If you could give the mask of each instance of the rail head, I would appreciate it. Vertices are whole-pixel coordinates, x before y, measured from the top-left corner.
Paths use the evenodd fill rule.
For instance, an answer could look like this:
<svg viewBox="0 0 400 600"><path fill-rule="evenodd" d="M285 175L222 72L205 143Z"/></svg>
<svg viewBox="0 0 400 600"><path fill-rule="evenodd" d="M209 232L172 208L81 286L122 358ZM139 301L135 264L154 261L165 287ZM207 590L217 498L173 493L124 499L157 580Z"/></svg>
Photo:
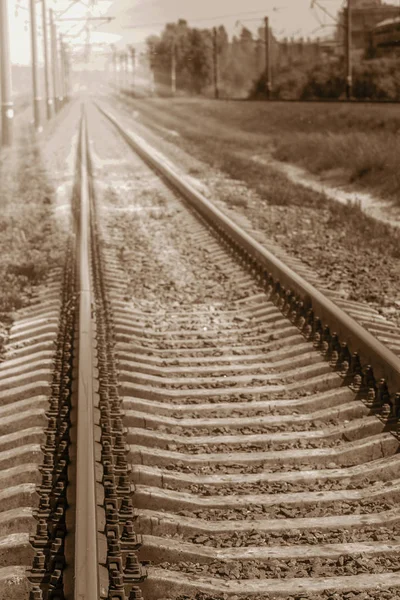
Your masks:
<svg viewBox="0 0 400 600"><path fill-rule="evenodd" d="M392 398L400 392L400 359L390 350L337 305L255 240L182 177L171 164L160 153L137 134L126 131L114 116L96 103L99 110L118 130L130 146L154 169L159 173L214 227L244 254L248 262L254 265L257 269L272 285L280 295L283 302L287 304L286 308L296 314L296 322L306 321L314 334L327 337L339 344L341 350L345 348L349 361L353 360L353 367L360 360L370 373L373 368L373 376L375 381L383 380Z"/></svg>
<svg viewBox="0 0 400 600"><path fill-rule="evenodd" d="M96 485L95 429L94 408L96 391L94 382L95 362L92 289L90 266L90 205L87 160L87 143L85 114L82 110L79 151L80 155L80 201L78 237L79 308L78 331L78 355L76 423L76 481L74 571L74 600L99 600L100 595L99 553L98 542Z"/></svg>

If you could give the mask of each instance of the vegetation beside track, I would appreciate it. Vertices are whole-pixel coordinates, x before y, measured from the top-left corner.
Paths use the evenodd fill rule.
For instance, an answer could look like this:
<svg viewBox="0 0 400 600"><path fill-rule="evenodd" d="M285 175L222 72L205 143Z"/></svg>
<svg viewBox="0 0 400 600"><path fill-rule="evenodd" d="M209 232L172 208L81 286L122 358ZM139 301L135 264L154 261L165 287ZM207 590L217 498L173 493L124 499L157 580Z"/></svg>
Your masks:
<svg viewBox="0 0 400 600"><path fill-rule="evenodd" d="M44 282L51 268L59 265L62 254L62 236L54 216L53 190L47 179L38 143L30 132L26 131L13 149L5 152L0 157L0 178L1 182L0 199L0 280L2 284L0 288L0 352L7 333L7 328L12 321L12 312L28 304L34 292L34 287Z"/></svg>
<svg viewBox="0 0 400 600"><path fill-rule="evenodd" d="M400 151L400 105L389 105L282 102L278 103L234 101L213 101L201 99L174 99L162 100L153 98L137 104L141 112L165 127L175 129L186 139L199 144L210 144L211 140L204 140L206 134L216 142L230 143L229 154L245 151L253 154L270 152L275 159L295 163L316 174L329 175L333 173L340 183L354 184L361 189L376 193L399 204L400 173L397 158ZM167 102L168 110L164 110Z"/></svg>
<svg viewBox="0 0 400 600"><path fill-rule="evenodd" d="M289 139L291 128L290 119L285 120L283 115L267 119L270 110L279 110L273 105L257 104L259 115L256 121L255 104L183 100L167 101L158 99L126 100L132 116L132 107L136 112L137 125L151 128L159 140L164 139L162 150L169 155L190 174L207 185L214 197L218 197L245 217L270 240L276 241L289 252L311 265L329 287L341 290L347 299L367 301L379 307L385 314L400 318L400 273L398 267L400 252L400 232L367 216L356 206L339 204L310 189L294 184L268 164L268 156L280 126L282 130L281 139ZM331 122L330 127L342 132L347 131L351 118L343 111L335 123ZM297 129L306 135L310 128L306 115L311 118L313 107L308 105ZM384 121L386 128L394 127L397 118L400 127L400 110L394 106L392 120ZM322 107L318 106L314 110L322 125ZM367 117L360 115L357 126L365 126ZM330 110L345 111L354 107L326 107ZM284 111L294 110L294 105L283 105ZM375 131L379 128L378 112L375 118ZM174 147L184 151L183 155L177 149L174 156ZM254 159L265 158L265 163ZM367 107L373 112L377 107Z"/></svg>
<svg viewBox="0 0 400 600"><path fill-rule="evenodd" d="M335 62L324 62L310 63L306 61L293 67L292 65L283 65L273 76L273 98L277 100L309 100L324 99L333 100L346 98L346 62L342 59ZM400 62L398 58L387 57L368 59L355 57L353 63L353 75L352 96L355 100L368 101L398 101L400 97L400 81L398 74ZM263 72L255 82L249 97L253 99L266 99L266 78Z"/></svg>

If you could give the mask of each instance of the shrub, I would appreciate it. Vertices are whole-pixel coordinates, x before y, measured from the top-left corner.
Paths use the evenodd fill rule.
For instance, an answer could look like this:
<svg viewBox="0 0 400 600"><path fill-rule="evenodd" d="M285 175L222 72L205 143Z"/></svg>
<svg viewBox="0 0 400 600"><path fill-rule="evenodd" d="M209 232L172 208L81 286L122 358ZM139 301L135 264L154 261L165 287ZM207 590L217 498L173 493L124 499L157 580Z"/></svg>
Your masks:
<svg viewBox="0 0 400 600"><path fill-rule="evenodd" d="M299 99L303 100L322 99L339 99L344 97L346 89L345 72L345 66L342 59L337 61L323 63L309 67L303 64L294 69L285 68L276 74L273 84L273 96L278 99ZM375 58L370 60L362 60L355 62L353 73L353 97L359 100L373 100L396 101L400 99L400 58ZM260 99L265 98L266 82L264 73L253 85L250 95L250 99Z"/></svg>

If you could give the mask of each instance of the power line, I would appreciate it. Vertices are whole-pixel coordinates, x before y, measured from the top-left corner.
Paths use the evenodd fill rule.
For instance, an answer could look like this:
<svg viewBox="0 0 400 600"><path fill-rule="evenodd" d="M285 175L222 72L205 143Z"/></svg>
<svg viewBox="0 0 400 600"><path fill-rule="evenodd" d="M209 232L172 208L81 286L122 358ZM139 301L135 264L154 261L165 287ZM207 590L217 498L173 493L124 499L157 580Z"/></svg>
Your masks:
<svg viewBox="0 0 400 600"><path fill-rule="evenodd" d="M233 13L206 18L188 18L187 21L194 22L209 22L221 19L236 17L244 16L253 14L257 14L264 15L266 11L265 10L251 11L241 12L237 13ZM132 29L161 26L164 26L172 22L170 21L165 21L161 22L144 23L130 26L123 26L122 29ZM284 7L274 7L270 10L276 11L285 8L289 8L286 6ZM179 19L181 20L185 20L187 19Z"/></svg>

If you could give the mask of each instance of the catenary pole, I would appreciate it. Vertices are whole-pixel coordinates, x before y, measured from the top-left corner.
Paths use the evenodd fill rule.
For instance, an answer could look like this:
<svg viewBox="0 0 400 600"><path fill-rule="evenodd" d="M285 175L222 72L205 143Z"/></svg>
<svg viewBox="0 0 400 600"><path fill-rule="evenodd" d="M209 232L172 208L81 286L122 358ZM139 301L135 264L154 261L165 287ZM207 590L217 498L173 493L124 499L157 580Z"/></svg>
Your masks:
<svg viewBox="0 0 400 600"><path fill-rule="evenodd" d="M60 84L59 88L60 92L60 103L61 107L63 106L66 98L66 79L65 68L63 48L63 39L61 33L57 45L59 65L59 70Z"/></svg>
<svg viewBox="0 0 400 600"><path fill-rule="evenodd" d="M50 9L50 25L51 47L52 68L53 90L53 98L55 111L58 112L60 108L59 104L58 91L59 86L58 69L58 60L57 41L57 37L56 26L54 20L54 14L52 9Z"/></svg>
<svg viewBox="0 0 400 600"><path fill-rule="evenodd" d="M118 52L117 55L117 88L119 92L121 89L121 59L120 52Z"/></svg>
<svg viewBox="0 0 400 600"><path fill-rule="evenodd" d="M136 49L131 47L130 50L131 59L132 67L132 89L134 92L135 85L136 65Z"/></svg>
<svg viewBox="0 0 400 600"><path fill-rule="evenodd" d="M125 51L124 54L125 75L125 89L127 90L129 87L129 56L128 51Z"/></svg>
<svg viewBox="0 0 400 600"><path fill-rule="evenodd" d="M47 19L47 15L46 0L42 0L42 18L43 40L44 68L45 83L46 105L46 111L47 119L51 119L53 115L53 100L51 94L51 89L50 84L51 78L49 56L48 38Z"/></svg>
<svg viewBox="0 0 400 600"><path fill-rule="evenodd" d="M71 88L70 73L70 65L69 54L67 50L67 46L63 38L62 45L62 58L64 67L65 95L65 101L68 102L70 98L71 91L70 86Z"/></svg>
<svg viewBox="0 0 400 600"><path fill-rule="evenodd" d="M173 40L171 50L171 94L174 96L176 93L176 45L175 40Z"/></svg>
<svg viewBox="0 0 400 600"><path fill-rule="evenodd" d="M116 85L116 55L115 48L111 47L111 51L112 71L111 81L114 86Z"/></svg>
<svg viewBox="0 0 400 600"><path fill-rule="evenodd" d="M216 26L213 29L213 64L214 86L214 93L215 99L219 99L219 75L218 52L218 32Z"/></svg>
<svg viewBox="0 0 400 600"><path fill-rule="evenodd" d="M1 84L1 120L2 124L1 135L1 140L2 146L11 146L13 139L13 122L14 114L12 96L12 78L10 52L9 27L8 6L8 0L0 0L0 62Z"/></svg>
<svg viewBox="0 0 400 600"><path fill-rule="evenodd" d="M31 60L32 82L33 104L34 126L36 131L40 132L42 130L41 121L41 98L39 94L39 74L38 63L37 40L36 4L35 0L30 0L30 12L31 34Z"/></svg>
<svg viewBox="0 0 400 600"><path fill-rule="evenodd" d="M271 65L272 67L271 46L271 39L269 23L269 17L265 17L265 66L266 72L265 70L266 80L266 94L268 101L271 97L272 85L272 72Z"/></svg>
<svg viewBox="0 0 400 600"><path fill-rule="evenodd" d="M352 95L352 36L352 0L347 0L347 16L346 39L346 60L347 66L346 89L346 93L347 99L351 99Z"/></svg>

